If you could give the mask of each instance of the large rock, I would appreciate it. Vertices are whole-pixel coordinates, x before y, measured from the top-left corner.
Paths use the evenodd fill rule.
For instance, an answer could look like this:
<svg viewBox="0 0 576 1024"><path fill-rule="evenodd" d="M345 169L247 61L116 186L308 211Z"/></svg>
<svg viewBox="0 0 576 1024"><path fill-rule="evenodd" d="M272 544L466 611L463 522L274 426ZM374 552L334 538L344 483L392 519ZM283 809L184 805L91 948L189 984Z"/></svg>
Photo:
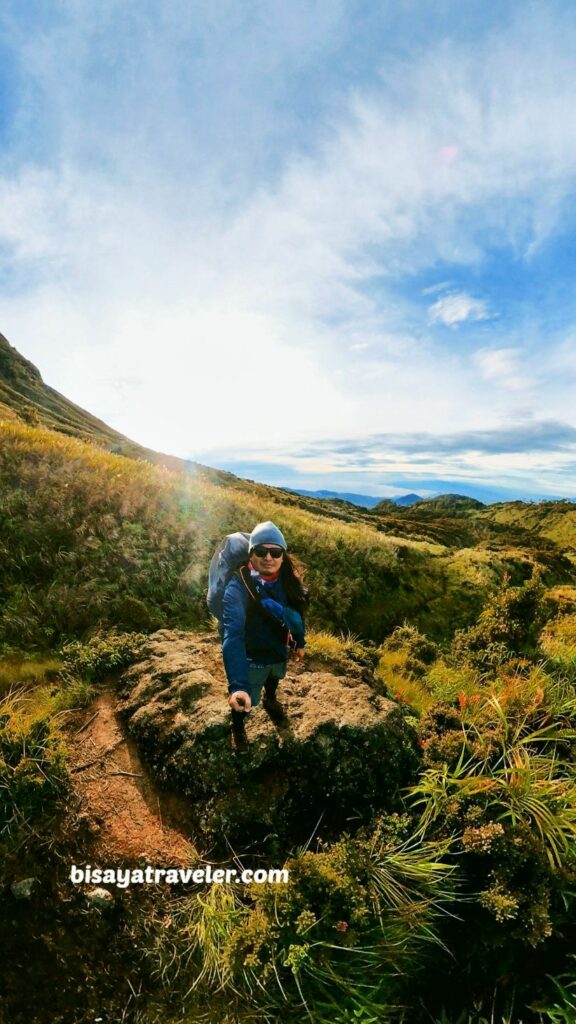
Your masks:
<svg viewBox="0 0 576 1024"><path fill-rule="evenodd" d="M353 829L377 811L394 809L398 805L399 791L412 780L418 761L415 737L396 704L379 695L361 678L334 675L318 663L291 667L278 692L288 717L280 726L274 723L262 707L252 710L246 720L247 752L239 752L232 743L226 684L219 641L214 636L162 630L150 636L141 659L122 676L120 710L149 763L164 783L190 796L199 829L207 833L212 843L227 840L236 845L274 839L270 848L283 849L308 837L321 818L320 834L329 835L342 828Z"/></svg>

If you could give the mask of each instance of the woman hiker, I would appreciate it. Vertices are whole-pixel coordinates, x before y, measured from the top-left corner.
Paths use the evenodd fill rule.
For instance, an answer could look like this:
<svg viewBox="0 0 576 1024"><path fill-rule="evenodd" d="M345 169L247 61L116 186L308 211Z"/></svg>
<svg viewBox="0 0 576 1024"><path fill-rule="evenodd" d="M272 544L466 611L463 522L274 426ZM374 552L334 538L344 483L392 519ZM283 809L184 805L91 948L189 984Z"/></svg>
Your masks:
<svg viewBox="0 0 576 1024"><path fill-rule="evenodd" d="M288 554L284 536L275 524L269 521L257 525L250 534L248 563L232 576L224 592L222 610L223 659L229 686L233 730L238 746L243 746L245 714L260 703L261 693L264 687L263 705L273 719L283 719L283 709L276 696L279 681L286 675L287 662L291 649L298 661L304 657L305 635L303 616L307 601L307 591L302 582L300 572Z"/></svg>

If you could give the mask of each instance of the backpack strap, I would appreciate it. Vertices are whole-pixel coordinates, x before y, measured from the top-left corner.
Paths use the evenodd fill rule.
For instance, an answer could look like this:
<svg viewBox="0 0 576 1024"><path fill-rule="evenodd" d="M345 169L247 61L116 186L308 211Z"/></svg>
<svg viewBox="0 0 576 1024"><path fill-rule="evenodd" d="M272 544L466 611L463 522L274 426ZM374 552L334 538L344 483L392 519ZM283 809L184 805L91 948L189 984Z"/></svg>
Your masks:
<svg viewBox="0 0 576 1024"><path fill-rule="evenodd" d="M256 586L246 565L237 569L236 574L243 584L253 603L254 608L275 628L287 647L293 647L293 640L291 632L288 628L278 621L278 619L263 607L261 594Z"/></svg>
<svg viewBox="0 0 576 1024"><path fill-rule="evenodd" d="M235 573L239 577L250 597L254 601L261 607L261 597L248 569L246 565L242 565Z"/></svg>

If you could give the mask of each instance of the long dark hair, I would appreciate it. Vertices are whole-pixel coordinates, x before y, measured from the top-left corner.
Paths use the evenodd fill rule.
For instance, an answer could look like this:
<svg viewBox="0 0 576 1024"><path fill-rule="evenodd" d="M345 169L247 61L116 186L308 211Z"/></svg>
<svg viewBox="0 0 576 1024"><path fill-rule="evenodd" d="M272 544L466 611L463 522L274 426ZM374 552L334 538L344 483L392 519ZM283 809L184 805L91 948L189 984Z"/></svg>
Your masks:
<svg viewBox="0 0 576 1024"><path fill-rule="evenodd" d="M284 553L280 574L281 580L285 591L289 606L293 608L303 616L309 600L309 592L303 581L304 570L299 560L285 552Z"/></svg>

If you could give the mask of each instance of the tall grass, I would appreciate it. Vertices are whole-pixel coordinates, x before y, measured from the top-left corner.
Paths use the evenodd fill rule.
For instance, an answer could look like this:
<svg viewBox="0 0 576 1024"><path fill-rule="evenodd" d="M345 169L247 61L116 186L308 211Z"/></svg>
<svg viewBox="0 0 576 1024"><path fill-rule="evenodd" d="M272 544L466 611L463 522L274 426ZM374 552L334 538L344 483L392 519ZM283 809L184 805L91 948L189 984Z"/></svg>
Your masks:
<svg viewBox="0 0 576 1024"><path fill-rule="evenodd" d="M14 655L0 658L0 696L4 694L11 689L18 688L33 687L43 683L48 683L56 680L63 667L62 659L51 656L26 658Z"/></svg>
<svg viewBox="0 0 576 1024"><path fill-rule="evenodd" d="M13 844L20 842L34 829L41 818L53 808L56 800L66 792L66 756L60 733L52 716L56 706L47 690L11 690L0 699L0 843L9 841Z"/></svg>
<svg viewBox="0 0 576 1024"><path fill-rule="evenodd" d="M38 427L7 421L0 422L0 646L40 650L108 628L146 632L165 626L196 627L209 623L204 599L210 555L225 533L250 529L258 521L273 518L288 536L290 548L306 562L311 590L310 622L318 628L356 634L378 641L407 616L440 636L470 622L481 606L483 596L502 574L505 565L501 556L479 551L464 561L440 545L406 539L394 541L366 522L346 523L296 507L293 497L284 502L279 492L237 481L216 483L202 473L184 474L108 453L93 446Z"/></svg>

